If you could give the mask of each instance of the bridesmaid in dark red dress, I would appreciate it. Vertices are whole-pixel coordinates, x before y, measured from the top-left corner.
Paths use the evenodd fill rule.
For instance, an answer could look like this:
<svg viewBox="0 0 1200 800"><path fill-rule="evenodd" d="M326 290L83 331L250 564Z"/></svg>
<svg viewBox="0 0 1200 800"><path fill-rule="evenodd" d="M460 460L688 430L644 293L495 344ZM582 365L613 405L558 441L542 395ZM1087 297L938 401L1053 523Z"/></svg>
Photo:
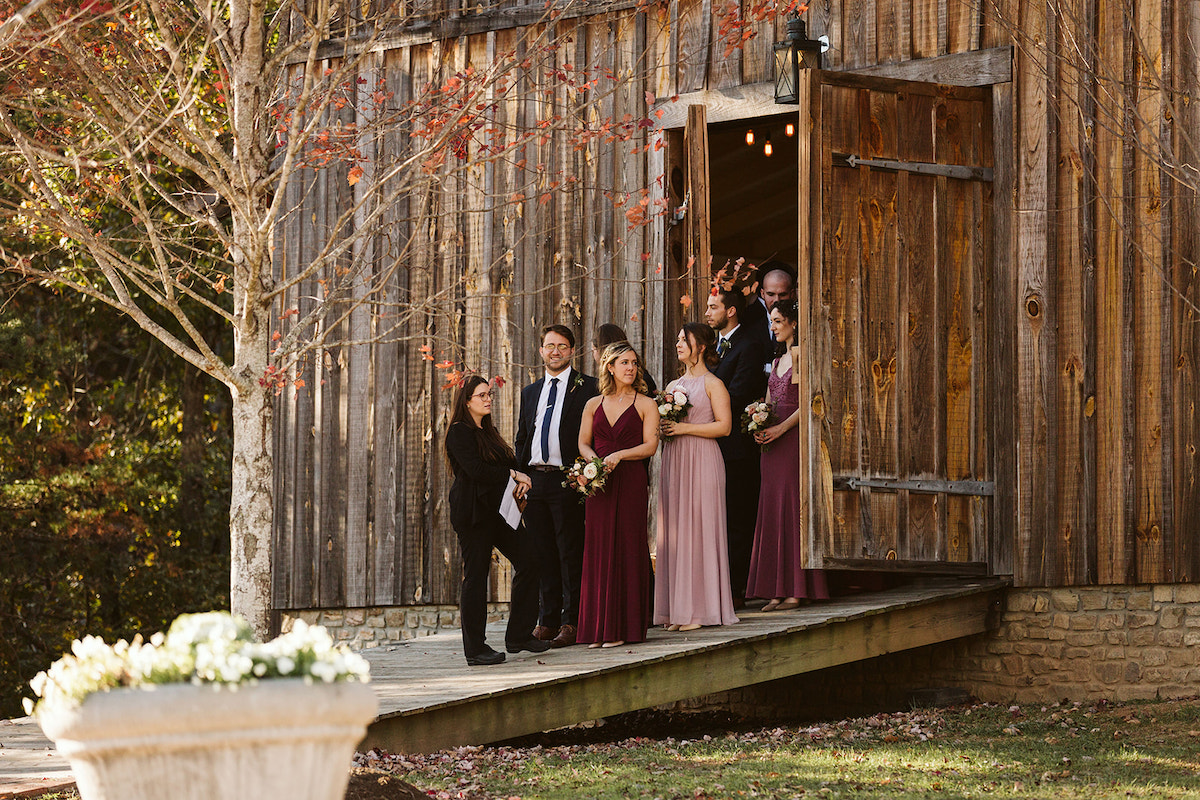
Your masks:
<svg viewBox="0 0 1200 800"><path fill-rule="evenodd" d="M657 451L659 414L655 401L648 397L637 354L627 341L609 345L603 352L599 374L600 395L588 401L584 409L579 440L580 455L586 458L601 457L610 471L604 489L586 501L584 555L577 641L593 647L611 647L645 640L651 617L651 570L647 530L648 500L648 475L646 461Z"/></svg>

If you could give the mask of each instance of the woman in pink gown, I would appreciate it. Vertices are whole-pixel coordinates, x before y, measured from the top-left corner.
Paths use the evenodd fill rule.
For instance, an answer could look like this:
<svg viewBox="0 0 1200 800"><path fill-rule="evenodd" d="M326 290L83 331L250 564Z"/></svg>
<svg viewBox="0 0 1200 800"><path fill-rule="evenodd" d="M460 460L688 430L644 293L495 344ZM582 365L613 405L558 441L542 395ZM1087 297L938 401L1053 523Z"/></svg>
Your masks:
<svg viewBox="0 0 1200 800"><path fill-rule="evenodd" d="M647 528L648 504L648 476L646 462L658 449L659 412L655 403L647 394L636 353L626 341L607 345L600 360L599 386L601 394L588 401L583 411L578 446L583 458L601 457L610 471L603 489L586 501L585 536L577 641L593 647L611 647L645 640L649 624L651 574Z"/></svg>
<svg viewBox="0 0 1200 800"><path fill-rule="evenodd" d="M684 421L660 423L660 431L665 441L661 467L657 528L654 624L662 624L669 630L691 631L703 626L730 624L739 621L734 612L728 569L723 459L716 439L731 432L732 418L729 396L724 384L709 371L709 363L715 363L715 335L708 325L685 323L677 339L676 352L686 371L680 378L668 385L667 389L683 388L692 404Z"/></svg>
<svg viewBox="0 0 1200 800"><path fill-rule="evenodd" d="M825 571L802 568L801 543L800 496L798 476L799 462L799 437L797 427L800 420L798 388L792 381L793 370L791 349L794 345L799 310L795 300L780 300L772 310L770 316L771 329L777 341L783 345L783 352L773 363L768 382L767 400L775 404L774 413L778 422L756 434L756 441L770 447L761 456L761 484L757 520L747 586L747 596L769 599L762 611L789 610L798 607L804 599L829 599Z"/></svg>

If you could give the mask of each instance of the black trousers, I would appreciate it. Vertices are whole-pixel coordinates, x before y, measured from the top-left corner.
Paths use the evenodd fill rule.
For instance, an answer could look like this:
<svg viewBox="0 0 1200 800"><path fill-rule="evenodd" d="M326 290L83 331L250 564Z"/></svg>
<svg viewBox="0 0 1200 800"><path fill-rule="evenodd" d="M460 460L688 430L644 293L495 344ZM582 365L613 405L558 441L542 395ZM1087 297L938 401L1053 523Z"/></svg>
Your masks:
<svg viewBox="0 0 1200 800"><path fill-rule="evenodd" d="M732 595L742 599L745 595L756 524L761 480L761 466L759 453L755 452L751 457L726 460L726 500L728 560Z"/></svg>
<svg viewBox="0 0 1200 800"><path fill-rule="evenodd" d="M521 529L514 531L497 514L486 523L456 531L463 559L463 573L460 597L460 615L464 652L467 657L477 656L492 649L486 644L487 585L492 559L493 548L498 549L513 565L510 613L505 638L508 643L524 642L530 638L537 614L537 573Z"/></svg>
<svg viewBox="0 0 1200 800"><path fill-rule="evenodd" d="M532 483L524 518L536 556L539 574L540 613L538 624L553 628L566 624L577 625L584 543L584 508L576 493L562 486L564 476L561 471L546 472L530 469Z"/></svg>

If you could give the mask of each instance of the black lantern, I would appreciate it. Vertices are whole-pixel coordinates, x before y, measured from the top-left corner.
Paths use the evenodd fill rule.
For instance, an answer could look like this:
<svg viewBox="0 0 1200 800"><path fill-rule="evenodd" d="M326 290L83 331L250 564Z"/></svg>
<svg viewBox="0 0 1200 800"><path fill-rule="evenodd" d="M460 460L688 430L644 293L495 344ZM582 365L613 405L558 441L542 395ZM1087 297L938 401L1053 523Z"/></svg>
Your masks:
<svg viewBox="0 0 1200 800"><path fill-rule="evenodd" d="M804 68L820 67L820 56L823 46L823 41L807 39L806 23L793 13L787 22L787 36L785 40L773 44L774 63L775 104L799 104L798 86L799 82L799 69Z"/></svg>

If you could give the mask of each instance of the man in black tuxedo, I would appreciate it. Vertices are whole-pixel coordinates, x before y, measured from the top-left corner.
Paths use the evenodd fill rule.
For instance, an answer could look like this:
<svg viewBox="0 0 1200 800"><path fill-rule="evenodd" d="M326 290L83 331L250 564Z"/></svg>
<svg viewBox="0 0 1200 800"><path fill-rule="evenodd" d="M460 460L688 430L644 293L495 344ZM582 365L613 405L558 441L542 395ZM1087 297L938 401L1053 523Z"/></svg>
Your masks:
<svg viewBox="0 0 1200 800"><path fill-rule="evenodd" d="M532 635L558 648L575 644L584 546L584 512L576 494L563 486L562 466L569 466L578 456L578 437L585 402L599 393L596 379L571 369L575 341L572 330L560 324L543 327L540 353L545 369L545 376L522 389L518 429L515 442L518 464L533 479L523 517L538 560L540 576L540 617Z"/></svg>
<svg viewBox="0 0 1200 800"><path fill-rule="evenodd" d="M760 484L760 446L740 428L740 417L746 406L764 397L767 377L762 368L765 358L762 338L739 320L745 308L745 296L736 289L717 292L709 297L705 314L706 322L718 336L717 353L720 360L714 372L728 390L735 423L732 432L718 441L726 467L726 509L730 580L735 606L743 605L757 515Z"/></svg>
<svg viewBox="0 0 1200 800"><path fill-rule="evenodd" d="M788 299L794 297L795 281L795 273L789 265L782 261L770 260L758 265L760 280L757 292L750 297L742 320L743 324L755 331L764 344L765 371L769 372L770 364L774 357L776 341L770 330L769 314L779 300Z"/></svg>

